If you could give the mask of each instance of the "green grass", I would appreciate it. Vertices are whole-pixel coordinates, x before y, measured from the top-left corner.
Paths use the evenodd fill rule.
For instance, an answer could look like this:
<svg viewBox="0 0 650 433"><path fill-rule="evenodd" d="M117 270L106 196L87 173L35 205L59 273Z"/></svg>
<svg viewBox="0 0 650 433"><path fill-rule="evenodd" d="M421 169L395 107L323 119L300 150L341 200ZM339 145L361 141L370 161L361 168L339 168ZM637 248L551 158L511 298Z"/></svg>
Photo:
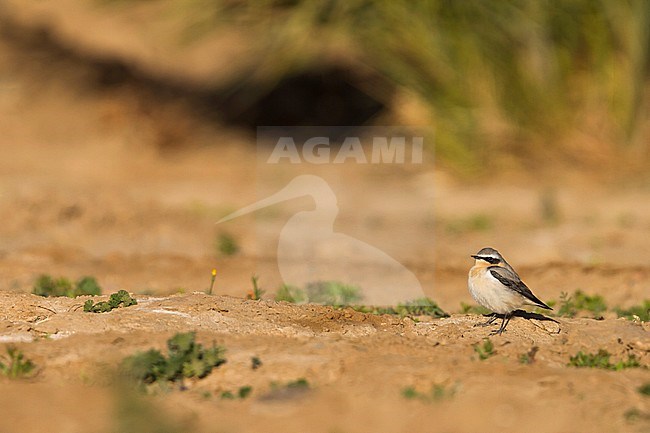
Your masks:
<svg viewBox="0 0 650 433"><path fill-rule="evenodd" d="M482 344L477 343L473 346L474 350L477 354L480 360L485 360L495 355L494 346L490 339L485 339Z"/></svg>
<svg viewBox="0 0 650 433"><path fill-rule="evenodd" d="M281 392L284 390L306 390L310 389L310 384L306 378L299 378L292 381L287 382L283 384L276 382L271 382L270 386L271 388L271 392Z"/></svg>
<svg viewBox="0 0 650 433"><path fill-rule="evenodd" d="M437 303L429 298L421 298L401 304L394 308L396 314L402 316L417 316L424 315L438 318L449 317L449 315L438 306Z"/></svg>
<svg viewBox="0 0 650 433"><path fill-rule="evenodd" d="M409 399L413 399L418 398L421 394L413 387L407 387L402 389L401 393L404 398Z"/></svg>
<svg viewBox="0 0 650 433"><path fill-rule="evenodd" d="M293 381L288 382L285 386L289 389L309 389L310 387L309 382L304 378L300 378Z"/></svg>
<svg viewBox="0 0 650 433"><path fill-rule="evenodd" d="M363 297L360 290L357 286L346 284L336 281L319 281L307 283L304 289L293 285L283 284L276 293L275 298L276 301L284 301L294 303L312 303L335 306L345 306L360 301Z"/></svg>
<svg viewBox="0 0 650 433"><path fill-rule="evenodd" d="M650 321L650 300L643 300L642 304L623 309L624 308L616 308L615 311L619 317L624 317L630 320L635 320L637 317L641 322L646 322Z"/></svg>
<svg viewBox="0 0 650 433"><path fill-rule="evenodd" d="M558 305L556 316L572 318L587 315L593 318L601 319L604 313L609 310L605 299L600 295L588 295L580 290L577 290L571 295L565 292L561 293L559 301L549 301L547 305L552 306ZM619 317L623 317L630 320L639 320L643 322L650 322L650 300L644 300L640 304L625 308L617 307L612 309ZM540 309L535 311L540 313L553 315L554 314Z"/></svg>
<svg viewBox="0 0 650 433"><path fill-rule="evenodd" d="M569 366L581 368L594 368L618 371L629 368L637 368L642 366L634 355L628 355L627 359L612 363L610 360L611 354L603 349L599 349L597 353L585 353L581 351L574 356L570 357Z"/></svg>
<svg viewBox="0 0 650 433"><path fill-rule="evenodd" d="M252 391L252 386L242 386L236 392L228 391L224 391L220 394L220 398L226 400L245 399L251 395Z"/></svg>
<svg viewBox="0 0 650 433"><path fill-rule="evenodd" d="M0 374L11 379L17 379L30 377L36 366L31 360L25 358L23 353L14 346L11 345L6 347L7 355L0 358Z"/></svg>
<svg viewBox="0 0 650 433"><path fill-rule="evenodd" d="M415 387L411 386L403 388L401 392L402 397L409 400L419 400L425 402L433 402L451 398L456 394L457 386L449 387L439 384L434 384L428 392L420 392Z"/></svg>
<svg viewBox="0 0 650 433"><path fill-rule="evenodd" d="M572 318L577 316L581 312L588 312L595 318L600 318L607 309L607 306L603 297L599 295L587 295L580 290L576 290L573 295L569 295L565 292L561 293L557 315L560 317L567 317Z"/></svg>
<svg viewBox="0 0 650 433"><path fill-rule="evenodd" d="M303 303L308 301L306 292L302 289L298 287L286 284L283 284L276 293L275 298L276 301L284 301L292 303Z"/></svg>
<svg viewBox="0 0 650 433"><path fill-rule="evenodd" d="M261 300L261 299L265 292L265 290L261 289L258 284L259 277L255 275L252 275L251 277L252 287L253 285L252 290L248 293L246 298L252 300Z"/></svg>
<svg viewBox="0 0 650 433"><path fill-rule="evenodd" d="M648 382L638 388L638 392L643 395L646 396L650 397L650 382Z"/></svg>
<svg viewBox="0 0 650 433"><path fill-rule="evenodd" d="M631 423L635 423L640 421L644 421L646 422L650 421L650 412L641 411L640 409L636 408L631 408L624 413L624 417L627 422Z"/></svg>
<svg viewBox="0 0 650 433"><path fill-rule="evenodd" d="M307 379L303 378L299 378L297 379L283 384L276 382L271 382L270 387L270 391L261 398L264 400L284 400L302 396L312 389Z"/></svg>
<svg viewBox="0 0 650 433"><path fill-rule="evenodd" d="M217 250L220 255L227 256L233 256L239 252L240 248L236 240L233 236L228 233L220 233L217 237L216 242L216 246Z"/></svg>
<svg viewBox="0 0 650 433"><path fill-rule="evenodd" d="M438 306L436 302L426 297L387 307L378 306L350 305L364 299L358 287L333 281L318 282L308 283L305 289L285 284L280 287L275 296L275 301L284 301L294 303L314 303L339 307L349 306L356 311L371 314L380 314L396 315L401 317L410 316L429 316L437 318L448 317L450 316Z"/></svg>
<svg viewBox="0 0 650 433"><path fill-rule="evenodd" d="M466 171L491 170L502 156L510 166L531 156L583 160L582 146L567 146L577 130L596 131L591 146L611 156L626 152L634 158L650 141L643 127L648 104L645 95L650 54L650 13L644 0L616 1L565 0L501 2L378 0L284 1L170 0L160 9L158 19L180 19L176 43L190 43L211 34L239 33L243 22L252 36L242 41L251 62L229 76L256 76L218 84L244 87L246 98L252 104L266 96L274 84L304 71L318 71L331 64L332 53L342 53L356 61L360 60L386 80L377 92L379 97L392 88L403 89L416 100L422 123L435 126L436 158ZM138 4L142 0L101 0L106 3ZM594 119L599 119L597 131L593 128Z"/></svg>
<svg viewBox="0 0 650 433"><path fill-rule="evenodd" d="M102 313L111 311L116 308L123 307L128 307L137 304L137 300L131 297L126 290L119 290L118 292L111 294L108 301L102 301L95 303L91 300L87 300L84 304L84 312Z"/></svg>
<svg viewBox="0 0 650 433"><path fill-rule="evenodd" d="M348 305L361 301L363 297L360 290L357 286L346 284L336 281L321 281L317 282L312 282L307 284L305 290L308 299L310 303L315 303L325 305L339 306Z"/></svg>
<svg viewBox="0 0 650 433"><path fill-rule="evenodd" d="M195 342L195 332L178 333L167 341L168 355L164 356L160 351L153 349L145 352L141 352L126 358L122 362L120 368L124 375L142 384L160 383L181 381L186 378L196 378L200 379L211 373L212 369L221 365L227 361L224 357L225 349L214 345L210 348L205 348L200 344Z"/></svg>
<svg viewBox="0 0 650 433"><path fill-rule="evenodd" d="M374 314L380 314L396 315L401 317L426 316L430 316L436 318L440 318L449 317L449 314L440 308L435 301L425 297L397 305L396 307L380 307L358 306L352 306L353 309L360 312Z"/></svg>
<svg viewBox="0 0 650 433"><path fill-rule="evenodd" d="M68 279L64 277L55 278L46 274L42 274L37 279L32 289L33 294L46 297L53 296L64 296L72 298L84 295L101 295L101 289L95 278L91 276L86 276L81 278L74 284Z"/></svg>

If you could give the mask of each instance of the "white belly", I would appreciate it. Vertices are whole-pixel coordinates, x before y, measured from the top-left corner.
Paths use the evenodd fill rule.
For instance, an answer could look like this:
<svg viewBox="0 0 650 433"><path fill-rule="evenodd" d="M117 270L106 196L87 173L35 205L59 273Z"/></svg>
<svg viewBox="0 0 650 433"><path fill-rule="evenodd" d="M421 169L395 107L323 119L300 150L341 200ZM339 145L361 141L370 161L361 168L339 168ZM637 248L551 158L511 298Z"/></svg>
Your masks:
<svg viewBox="0 0 650 433"><path fill-rule="evenodd" d="M495 278L491 274L486 268L476 269L472 268L469 273L468 284L469 291L474 300L482 306L496 313L502 314L509 313L521 307L525 304L525 298L514 291L506 287Z"/></svg>

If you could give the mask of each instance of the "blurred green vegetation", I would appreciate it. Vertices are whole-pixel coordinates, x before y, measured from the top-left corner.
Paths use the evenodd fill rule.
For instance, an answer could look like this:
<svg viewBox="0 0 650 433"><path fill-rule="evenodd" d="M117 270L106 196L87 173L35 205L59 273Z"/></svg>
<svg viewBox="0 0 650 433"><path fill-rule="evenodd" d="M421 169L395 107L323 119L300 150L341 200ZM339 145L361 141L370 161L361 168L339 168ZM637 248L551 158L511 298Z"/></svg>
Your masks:
<svg viewBox="0 0 650 433"><path fill-rule="evenodd" d="M120 368L126 378L130 378L140 384L149 384L181 381L188 378L196 378L200 379L210 374L213 369L225 363L225 351L223 347L214 345L210 348L205 348L202 344L195 342L196 336L195 332L176 333L167 342L169 356L165 357L159 350L151 349L145 352L140 352L126 358L122 362Z"/></svg>
<svg viewBox="0 0 650 433"><path fill-rule="evenodd" d="M101 294L101 288L95 278L91 276L86 276L81 278L74 284L68 279L64 277L54 278L47 274L41 274L34 284L32 290L33 294L45 297L54 296L64 296L73 298L78 296L89 295L95 296Z"/></svg>
<svg viewBox="0 0 650 433"><path fill-rule="evenodd" d="M557 313L558 317L575 317L581 312L588 312L593 315L594 318L602 318L602 315L608 308L604 299L601 295L590 295L586 294L580 290L577 290L571 295L563 291L560 296L560 307Z"/></svg>
<svg viewBox="0 0 650 433"><path fill-rule="evenodd" d="M611 158L646 154L650 137L642 125L650 108L647 89L650 66L650 8L645 0L547 0L513 0L502 2L375 0L171 0L166 13L177 15L186 23L181 39L188 43L217 32L244 31L255 41L249 55L249 72L244 79L263 83L258 90L263 93L284 77L331 62L342 62L358 69L375 71L420 102L423 122L435 129L436 154L443 160L476 172L505 154L509 160L535 161L535 157L558 157L574 163L611 162ZM370 82L364 91L385 97L383 86ZM144 0L121 0L108 3L140 3Z"/></svg>
<svg viewBox="0 0 650 433"><path fill-rule="evenodd" d="M357 311L365 313L396 315L401 317L428 316L435 318L440 318L449 317L449 314L440 308L434 300L425 297L399 304L396 306L381 307L375 306L353 306L352 308Z"/></svg>
<svg viewBox="0 0 650 433"><path fill-rule="evenodd" d="M309 302L326 305L341 306L349 305L361 301L363 296L359 287L352 285L346 284L336 281L318 281L307 283L305 288L306 296Z"/></svg>
<svg viewBox="0 0 650 433"><path fill-rule="evenodd" d="M34 363L30 360L25 358L24 354L13 345L6 346L7 356L0 356L0 374L11 379L15 379L29 377L36 367Z"/></svg>
<svg viewBox="0 0 650 433"><path fill-rule="evenodd" d="M639 305L635 305L628 308L616 308L615 311L619 317L624 317L630 320L639 320L643 322L647 322L650 321L650 300L648 299L642 301Z"/></svg>
<svg viewBox="0 0 650 433"><path fill-rule="evenodd" d="M217 236L216 243L216 248L219 254L223 256L230 256L234 255L238 253L240 248L238 243L232 235L228 233L221 233Z"/></svg>
<svg viewBox="0 0 650 433"><path fill-rule="evenodd" d="M582 351L578 352L575 356L571 356L568 366L571 366L581 368L598 368L618 371L629 368L638 368L642 366L634 354L628 354L627 360L621 360L614 364L610 362L610 353L603 349L599 349L597 353L583 353Z"/></svg>

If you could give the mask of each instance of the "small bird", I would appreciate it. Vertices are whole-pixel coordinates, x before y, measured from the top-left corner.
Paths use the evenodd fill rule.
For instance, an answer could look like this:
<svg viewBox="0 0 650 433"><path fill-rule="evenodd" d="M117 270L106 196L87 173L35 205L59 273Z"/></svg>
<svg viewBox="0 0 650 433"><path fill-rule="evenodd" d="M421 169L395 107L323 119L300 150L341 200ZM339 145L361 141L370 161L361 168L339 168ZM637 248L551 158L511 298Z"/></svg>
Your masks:
<svg viewBox="0 0 650 433"><path fill-rule="evenodd" d="M516 272L497 250L488 247L482 249L476 254L470 256L475 259L475 265L469 270L468 285L469 291L473 298L481 305L493 311L492 318L479 326L487 326L496 320L498 314L504 316L499 330L490 333L500 335L505 331L507 325L515 310L525 305L531 305L551 310L553 309L537 298L525 284Z"/></svg>

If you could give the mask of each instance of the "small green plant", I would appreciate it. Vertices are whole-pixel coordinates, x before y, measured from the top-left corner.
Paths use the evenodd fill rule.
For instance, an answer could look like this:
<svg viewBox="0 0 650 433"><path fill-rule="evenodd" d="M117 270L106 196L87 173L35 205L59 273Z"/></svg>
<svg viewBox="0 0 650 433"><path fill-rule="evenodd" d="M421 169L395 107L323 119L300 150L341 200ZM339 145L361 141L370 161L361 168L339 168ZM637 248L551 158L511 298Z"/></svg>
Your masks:
<svg viewBox="0 0 650 433"><path fill-rule="evenodd" d="M643 395L646 396L650 397L650 382L648 382L638 388L638 392Z"/></svg>
<svg viewBox="0 0 650 433"><path fill-rule="evenodd" d="M25 358L22 352L14 346L11 345L6 347L7 357L1 357L0 364L0 373L5 376L11 379L15 379L29 377L32 372L35 368L35 364L30 360Z"/></svg>
<svg viewBox="0 0 650 433"><path fill-rule="evenodd" d="M260 288L258 284L259 277L255 275L251 275L252 286L253 285L251 292L248 293L246 298L252 300L260 300L263 295L266 292Z"/></svg>
<svg viewBox="0 0 650 433"><path fill-rule="evenodd" d="M478 355L480 360L485 360L492 356L496 354L493 343L489 339L485 339L482 344L478 344L478 343L474 345L474 350Z"/></svg>
<svg viewBox="0 0 650 433"><path fill-rule="evenodd" d="M256 300L260 300L262 296L265 292L265 290L261 289L258 284L259 277L255 275L252 275L251 278L252 286L253 286L247 297L249 299Z"/></svg>
<svg viewBox="0 0 650 433"><path fill-rule="evenodd" d="M628 356L627 360L622 360L613 365L610 361L611 354L603 349L599 349L596 354L585 353L581 351L574 356L570 357L569 366L581 368L597 368L618 371L629 368L637 368L641 366L637 358L633 354Z"/></svg>
<svg viewBox="0 0 650 433"><path fill-rule="evenodd" d="M426 402L431 402L438 401L450 398L454 396L456 392L456 386L449 387L439 384L434 384L428 393L420 392L414 387L410 386L402 389L401 394L404 398L411 400L420 400Z"/></svg>
<svg viewBox="0 0 650 433"><path fill-rule="evenodd" d="M84 304L84 312L102 313L111 311L116 308L123 307L127 307L138 304L137 303L136 299L132 298L126 290L119 290L118 292L111 294L108 301L102 301L95 303L91 300L87 300Z"/></svg>
<svg viewBox="0 0 650 433"><path fill-rule="evenodd" d="M69 279L62 277L56 279L46 274L42 274L37 279L32 289L33 294L46 297L53 296L64 296L72 298L83 295L101 295L101 289L94 277L88 276L81 278L73 285Z"/></svg>
<svg viewBox="0 0 650 433"><path fill-rule="evenodd" d="M237 394L240 399L244 399L248 397L252 392L252 387L250 386L243 386L238 389L238 393Z"/></svg>
<svg viewBox="0 0 650 433"><path fill-rule="evenodd" d="M302 303L307 302L307 295L304 290L298 287L286 284L283 284L278 290L275 296L275 301L284 301L292 303Z"/></svg>
<svg viewBox="0 0 650 433"><path fill-rule="evenodd" d="M519 362L522 364L532 364L535 360L535 356L539 349L536 345L527 352L519 356Z"/></svg>
<svg viewBox="0 0 650 433"><path fill-rule="evenodd" d="M212 269L211 274L211 278L210 285L206 293L211 296L213 288L217 273L217 271L216 269Z"/></svg>
<svg viewBox="0 0 650 433"><path fill-rule="evenodd" d="M286 386L289 389L306 389L310 388L310 386L306 378L300 378L293 381L287 383Z"/></svg>
<svg viewBox="0 0 650 433"><path fill-rule="evenodd" d="M136 354L126 358L122 361L121 368L125 375L143 384L173 382L189 378L202 378L208 375L215 368L226 362L224 355L225 351L222 347L213 345L212 348L205 348L200 344L195 342L195 332L179 333L168 340L168 356L166 357L159 351L154 349Z"/></svg>
<svg viewBox="0 0 650 433"><path fill-rule="evenodd" d="M560 295L560 307L557 314L561 317L575 317L581 311L587 311L593 314L594 317L601 317L601 314L607 310L607 306L602 296L598 295L588 295L579 290L578 290L571 296L564 292Z"/></svg>
<svg viewBox="0 0 650 433"><path fill-rule="evenodd" d="M86 295L91 295L95 296L101 294L101 288L95 278L91 276L86 276L79 279L76 283L76 287L75 296Z"/></svg>
<svg viewBox="0 0 650 433"><path fill-rule="evenodd" d="M220 396L221 399L226 399L230 400L239 399L244 399L248 397L252 392L252 386L243 386L238 389L236 393L234 393L231 391L223 391Z"/></svg>
<svg viewBox="0 0 650 433"><path fill-rule="evenodd" d="M624 416L627 422L631 423L635 423L641 421L650 421L650 412L646 412L642 411L637 408L631 408L624 413Z"/></svg>
<svg viewBox="0 0 650 433"><path fill-rule="evenodd" d="M284 384L273 382L270 385L270 392L260 398L263 400L283 400L301 396L308 392L311 388L309 382L304 378L300 378Z"/></svg>
<svg viewBox="0 0 650 433"><path fill-rule="evenodd" d="M255 370L261 367L263 363L262 362L260 358L256 356L252 356L254 357L251 357L251 369L254 370Z"/></svg>
<svg viewBox="0 0 650 433"><path fill-rule="evenodd" d="M307 299L311 302L325 305L340 306L356 303L362 299L361 290L356 286L350 285L335 281L319 281L306 284Z"/></svg>
<svg viewBox="0 0 650 433"><path fill-rule="evenodd" d="M227 233L222 233L218 235L216 242L218 252L222 255L226 256L230 256L234 255L239 252L239 246L233 236Z"/></svg>
<svg viewBox="0 0 650 433"><path fill-rule="evenodd" d="M450 316L438 306L436 302L427 297L426 297L403 303L405 304L400 304L394 309L397 315L404 316L430 316L439 318L448 317Z"/></svg>
<svg viewBox="0 0 650 433"><path fill-rule="evenodd" d="M235 398L235 396L232 391L224 391L220 393L220 398L226 400L234 400Z"/></svg>
<svg viewBox="0 0 650 433"><path fill-rule="evenodd" d="M421 395L414 387L410 386L409 387L403 388L401 393L404 398L409 399L413 399L417 398Z"/></svg>
<svg viewBox="0 0 650 433"><path fill-rule="evenodd" d="M624 317L630 320L639 320L643 322L650 322L650 300L644 300L642 304L630 307L626 309L618 308L614 309L619 317Z"/></svg>
<svg viewBox="0 0 650 433"><path fill-rule="evenodd" d="M64 296L73 297L73 285L69 279L62 277L55 279L49 275L44 274L39 276L33 287L32 292L33 294L46 297L53 296Z"/></svg>

